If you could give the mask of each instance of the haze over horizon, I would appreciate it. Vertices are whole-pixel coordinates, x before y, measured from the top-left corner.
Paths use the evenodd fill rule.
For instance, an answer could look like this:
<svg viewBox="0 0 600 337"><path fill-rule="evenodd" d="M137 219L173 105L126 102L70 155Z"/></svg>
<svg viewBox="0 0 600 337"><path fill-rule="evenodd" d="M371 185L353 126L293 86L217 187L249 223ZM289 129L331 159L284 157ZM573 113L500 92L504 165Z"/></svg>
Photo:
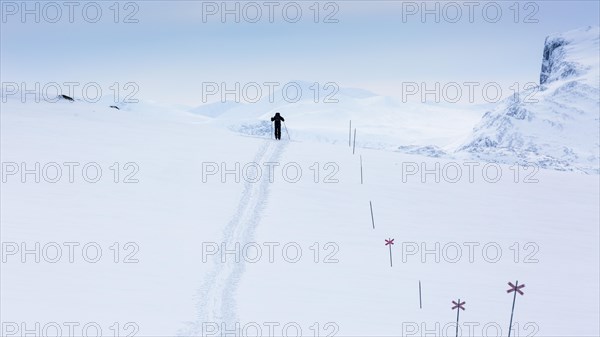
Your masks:
<svg viewBox="0 0 600 337"><path fill-rule="evenodd" d="M420 2L358 1L332 2L336 7L326 7L322 2L318 14L312 3L298 2L303 13L294 24L285 20L295 14L291 8L285 18L280 6L273 9L273 23L269 22L269 8L258 2L262 15L256 23L251 23L255 8L245 8L242 1L237 14L225 14L226 24L221 22L221 8L207 7L218 2L170 1L137 2L135 7L121 6L118 11L108 3L100 2L102 14L95 23L87 22L96 9L87 9L87 17L82 16L82 5L73 9L73 18L77 28L69 23L69 8L61 5L62 16L53 24L56 8L40 5L38 23L32 22L37 14L26 14L23 24L23 10L36 10L33 6L23 9L19 2L2 1L1 64L2 82L24 82L31 86L36 82L98 82L106 95L113 83L118 82L124 94L124 83L133 82L139 87L135 98L196 107L202 104L202 82L226 83L231 88L236 83L288 82L294 80L314 81L322 85L331 81L342 87L362 88L381 95L400 97L402 85L407 82L426 83L428 88L453 82L499 83L506 98L514 84L538 83L544 40L547 35L598 23L599 4L595 1L561 1L520 3L517 7L511 2L490 2L497 5L467 7L468 2L454 2L458 7L438 3L438 11L432 3L428 8L410 7ZM40 60L39 52L58 49L61 53L48 53ZM38 33L41 24L45 33ZM495 15L498 7L502 15ZM18 4L16 10L9 4Z"/></svg>

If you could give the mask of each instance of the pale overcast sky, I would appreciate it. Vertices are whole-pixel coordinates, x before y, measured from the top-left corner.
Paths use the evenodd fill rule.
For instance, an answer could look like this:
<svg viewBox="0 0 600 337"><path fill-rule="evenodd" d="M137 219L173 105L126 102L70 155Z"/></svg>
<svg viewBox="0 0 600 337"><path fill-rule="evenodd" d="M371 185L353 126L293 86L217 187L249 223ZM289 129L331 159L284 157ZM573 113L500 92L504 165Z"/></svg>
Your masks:
<svg viewBox="0 0 600 337"><path fill-rule="evenodd" d="M1 49L1 82L98 82L107 88L114 82L136 82L139 86L138 98L195 106L201 104L201 83L209 81L235 83L300 80L338 83L342 86L360 87L385 95L397 95L400 83L407 81L434 82L496 81L500 83L538 81L544 40L548 34L599 24L599 1L439 2L439 12L432 1L424 6L441 16L437 24L435 14L428 14L421 23L422 2L378 1L336 1L319 3L318 23L314 23L316 12L313 1L298 2L303 14L296 23L287 22L282 13L285 6L289 20L294 19L296 5L278 1L272 8L261 0L254 3L240 2L240 23L235 23L235 14L228 14L222 24L218 7L222 2L180 1L142 1L120 2L118 14L113 1L79 2L73 8L73 23L69 22L69 7L58 1L62 16L56 20L57 9L45 2L28 2L23 9L20 1L2 1ZM85 18L93 22L98 5L103 12L97 23L87 23ZM256 17L256 3L263 14L257 23L246 22ZM36 3L39 7L40 23L36 22ZM328 15L338 23L323 23ZM273 9L273 23L269 22L269 8ZM123 23L127 18L138 23ZM84 6L88 15L84 18L82 14ZM227 2L233 9L237 2ZM25 9L31 10L22 20ZM503 13L497 17L498 7ZM457 17L457 8L463 13Z"/></svg>

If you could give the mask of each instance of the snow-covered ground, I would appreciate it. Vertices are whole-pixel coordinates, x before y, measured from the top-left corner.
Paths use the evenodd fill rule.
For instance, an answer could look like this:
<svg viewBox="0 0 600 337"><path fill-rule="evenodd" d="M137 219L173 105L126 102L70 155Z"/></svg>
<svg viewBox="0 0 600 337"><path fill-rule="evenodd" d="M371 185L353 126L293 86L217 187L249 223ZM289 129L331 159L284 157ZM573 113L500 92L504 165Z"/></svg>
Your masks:
<svg viewBox="0 0 600 337"><path fill-rule="evenodd" d="M481 120L483 114L491 105L489 104L416 103L407 100L377 95L364 90L349 88L337 88L332 83L328 86L317 82L313 83L295 80L283 84L293 88L299 88L301 101L291 104L287 101L292 94L284 94L282 89L276 90L272 95L264 94L262 99L255 103L242 102L236 103L233 99L241 97L223 97L223 102L209 103L190 110L194 114L215 118L215 122L238 132L255 135L267 135L271 132L268 120L276 111L293 121L296 139L333 143L348 143L349 128L357 128L357 145L365 147L392 150L402 150L401 146L411 146L415 147L434 146L441 151L453 152L458 145L471 133L474 125ZM314 92L320 92L317 100ZM409 96L419 96L422 94L418 93Z"/></svg>
<svg viewBox="0 0 600 337"><path fill-rule="evenodd" d="M203 117L176 111L144 114L144 109L118 110L88 103L25 104L10 102L2 105L1 130L3 177L1 196L3 257L1 281L3 334L19 336L39 323L39 334L53 335L57 325L66 336L70 326L79 335L102 328L102 335L175 336L236 334L255 335L258 327L262 335L294 335L299 327L305 336L341 336L454 335L452 300L467 301L460 317L462 335L506 335L512 302L506 282L526 284L524 296L518 295L514 316L515 336L598 336L599 299L599 175L521 168L504 165L486 165L358 147L354 155L346 142L334 144L311 141L295 141L296 128L289 124L290 141L240 135L223 128ZM103 174L97 183L86 182L80 171L86 163L97 163ZM40 162L39 184L33 175L8 174L15 162L31 169ZM222 168L232 170L240 163L239 183L234 172L221 177ZM75 162L73 180L71 184L65 162ZM384 239L395 239L392 249L393 267ZM62 167L62 177L54 184L56 167ZM254 182L256 167L258 162L262 176ZM88 170L86 179L95 179L94 167ZM422 310L419 306L419 280L422 288ZM271 183L268 165L275 162ZM24 249L33 250L40 243L38 253L24 253ZM439 164L441 171L424 175ZM374 229L368 202L373 204ZM295 178L298 168L303 173L296 183ZM120 172L115 184L116 161ZM498 169L503 175L494 183ZM362 157L363 185L360 179ZM63 254L56 256L57 245Z"/></svg>
<svg viewBox="0 0 600 337"><path fill-rule="evenodd" d="M547 37L540 52L540 83L516 83L517 89L510 87L512 94L499 102L488 99L486 104L451 103L447 85L436 91L432 85L415 88L420 83L404 83L400 89L407 100L377 95L361 89L337 88L331 84L291 81L286 85L303 94L301 101L291 104L282 97L295 96L283 94L284 89L279 89L255 103L233 102L239 96L216 94L211 96L221 97L223 101L206 104L190 110L194 114L215 119L217 123L239 132L254 135L267 135L271 132L268 118L278 111L294 121L296 139L333 143L348 142L349 121L357 131L356 141L359 146L446 158L474 157L480 160L506 163L534 164L541 167L559 170L580 171L596 174L600 172L600 135L597 131L600 127L600 27L590 26L562 33L556 33ZM408 99L416 96L424 99L422 103L416 103ZM468 96L468 90L464 87L461 96ZM493 80L484 84L497 85ZM417 94L410 94L411 90L417 90Z"/></svg>
<svg viewBox="0 0 600 337"><path fill-rule="evenodd" d="M143 102L110 108L108 102L22 102L15 96L2 101L0 116L1 190L0 335L5 336L297 336L454 336L457 310L452 310L452 301L467 302L459 318L460 336L507 336L514 294L508 292L510 282L525 286L515 299L512 336L600 336L600 227L599 122L598 27L549 36L544 48L538 103L526 102L527 91L495 105L406 104L359 89L340 88L339 102L330 105L309 100L291 104L280 101L251 104L214 103L195 108ZM268 118L278 110L288 121L281 141L272 140ZM348 143L349 120L357 131L355 151Z"/></svg>

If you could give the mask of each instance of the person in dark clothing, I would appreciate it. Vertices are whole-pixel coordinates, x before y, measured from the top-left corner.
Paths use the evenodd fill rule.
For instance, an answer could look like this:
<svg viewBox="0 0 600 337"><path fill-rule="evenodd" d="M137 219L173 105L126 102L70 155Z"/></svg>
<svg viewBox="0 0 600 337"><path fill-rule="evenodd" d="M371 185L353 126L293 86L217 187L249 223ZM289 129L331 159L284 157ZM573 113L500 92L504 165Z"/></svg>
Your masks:
<svg viewBox="0 0 600 337"><path fill-rule="evenodd" d="M275 131L274 131L276 140L280 140L281 138L281 124L282 120L284 123L285 119L279 114L281 113L277 112L273 118L272 116L271 121L274 122L275 122Z"/></svg>

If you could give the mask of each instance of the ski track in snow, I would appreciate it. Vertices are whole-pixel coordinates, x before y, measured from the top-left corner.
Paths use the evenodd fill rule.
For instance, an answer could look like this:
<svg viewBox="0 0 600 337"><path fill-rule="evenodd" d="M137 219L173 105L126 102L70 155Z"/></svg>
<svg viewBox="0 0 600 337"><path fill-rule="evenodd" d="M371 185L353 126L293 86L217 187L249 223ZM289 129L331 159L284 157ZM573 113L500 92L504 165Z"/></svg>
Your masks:
<svg viewBox="0 0 600 337"><path fill-rule="evenodd" d="M213 255L213 267L198 293L198 317L196 322L188 323L188 328L180 332L178 336L201 336L204 323L216 324L220 327L222 323L228 327L232 327L239 321L236 311L236 290L245 268L244 259L240 257L240 261L236 261L236 257L232 254L227 254L224 264L221 259L222 254ZM238 242L242 248L246 243L252 242L256 228L260 222L263 211L266 206L269 193L271 176L270 178L268 169L262 169L262 176L258 182L245 182L244 189L236 211L232 218L224 229L222 242L218 243L221 254L222 252L221 243L225 244L230 251ZM268 140L261 145L253 161L261 167L267 162L277 162L287 144L286 141L276 142L272 140ZM248 169L249 178L256 177L256 170Z"/></svg>

